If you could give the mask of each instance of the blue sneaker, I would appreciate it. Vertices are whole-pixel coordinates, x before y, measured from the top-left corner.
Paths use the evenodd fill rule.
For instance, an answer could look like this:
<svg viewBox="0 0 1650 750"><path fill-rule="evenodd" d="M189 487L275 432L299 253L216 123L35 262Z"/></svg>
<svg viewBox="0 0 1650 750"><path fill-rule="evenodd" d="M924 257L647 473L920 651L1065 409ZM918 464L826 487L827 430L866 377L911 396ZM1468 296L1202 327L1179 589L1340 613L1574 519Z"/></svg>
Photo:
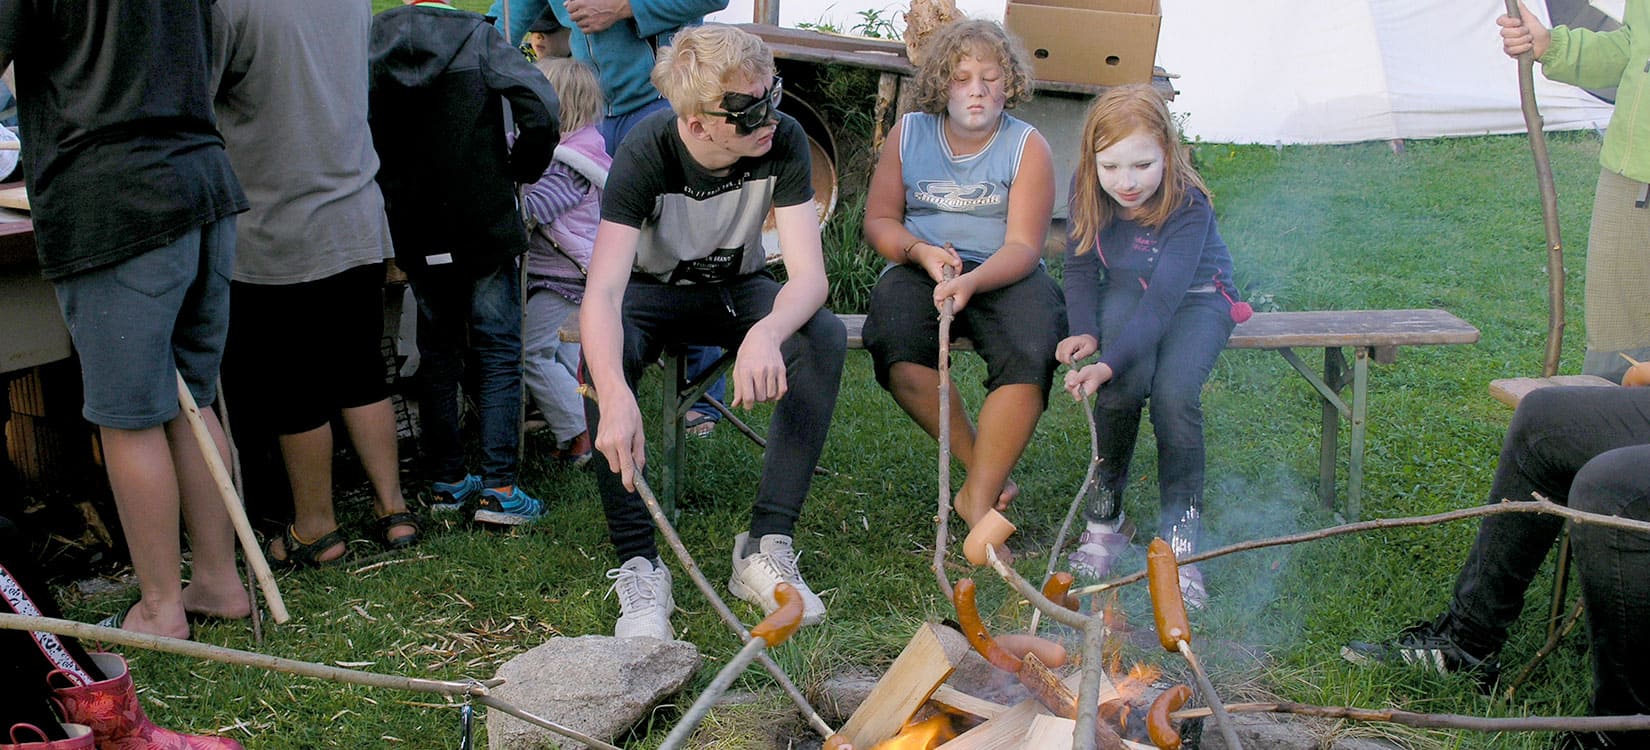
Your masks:
<svg viewBox="0 0 1650 750"><path fill-rule="evenodd" d="M513 485L494 489L492 488L482 490L478 508L474 515L474 522L510 526L526 524L538 519L544 515L544 508L540 501L528 495L518 487Z"/></svg>
<svg viewBox="0 0 1650 750"><path fill-rule="evenodd" d="M457 483L432 482L433 500L426 505L431 511L446 512L461 512L468 502L482 491L481 478L473 474L467 474Z"/></svg>

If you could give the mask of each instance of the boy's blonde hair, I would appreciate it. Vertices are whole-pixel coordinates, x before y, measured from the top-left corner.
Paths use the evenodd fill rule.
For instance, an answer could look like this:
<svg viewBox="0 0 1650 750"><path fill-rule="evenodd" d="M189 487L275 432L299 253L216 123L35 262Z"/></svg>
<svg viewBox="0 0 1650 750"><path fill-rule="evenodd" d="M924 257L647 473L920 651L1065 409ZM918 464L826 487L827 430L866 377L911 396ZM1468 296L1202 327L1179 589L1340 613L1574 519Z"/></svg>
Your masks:
<svg viewBox="0 0 1650 750"><path fill-rule="evenodd" d="M594 71L585 63L569 58L543 58L534 64L550 83L560 102L560 128L563 133L570 133L597 122L602 116L605 104L599 82Z"/></svg>
<svg viewBox="0 0 1650 750"><path fill-rule="evenodd" d="M940 28L927 44L922 65L915 79L914 108L932 114L945 113L949 100L949 85L958 63L966 56L994 62L1001 68L1005 77L1005 108L1012 108L1032 99L1034 76L1029 57L1019 42L995 22L987 20L961 19Z"/></svg>
<svg viewBox="0 0 1650 750"><path fill-rule="evenodd" d="M1194 188L1209 196L1206 185L1191 163L1189 150L1181 146L1178 130L1161 95L1147 84L1130 84L1110 88L1090 106L1085 116L1082 135L1078 143L1077 173L1070 201L1070 238L1077 242L1076 254L1085 253L1094 246L1100 232L1116 218L1120 207L1100 185L1095 160L1097 153L1138 132L1156 139L1164 155L1164 172L1159 189L1136 210L1135 222L1160 229L1171 213L1186 204L1188 191Z"/></svg>
<svg viewBox="0 0 1650 750"><path fill-rule="evenodd" d="M723 96L732 85L741 82L767 82L775 75L772 51L757 37L739 28L718 24L707 24L675 33L671 46L660 49L651 76L653 84L669 102L678 117L688 117L720 108Z"/></svg>

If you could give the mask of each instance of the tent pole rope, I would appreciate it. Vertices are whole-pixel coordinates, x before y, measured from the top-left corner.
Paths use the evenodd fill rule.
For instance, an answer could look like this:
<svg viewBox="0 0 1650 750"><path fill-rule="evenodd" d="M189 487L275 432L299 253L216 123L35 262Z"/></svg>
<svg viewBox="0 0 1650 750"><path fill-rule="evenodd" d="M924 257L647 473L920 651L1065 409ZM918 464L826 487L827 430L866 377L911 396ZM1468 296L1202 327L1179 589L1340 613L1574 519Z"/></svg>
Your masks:
<svg viewBox="0 0 1650 750"><path fill-rule="evenodd" d="M1565 324L1564 307L1564 271L1562 242L1557 212L1556 189L1543 128L1543 121L1536 103L1534 87L1534 55L1533 50L1522 53L1518 58L1521 107L1537 172L1547 243L1547 265L1549 310L1547 343L1542 373L1546 378L1557 374ZM1504 0L1508 15L1515 19L1522 19L1518 0Z"/></svg>

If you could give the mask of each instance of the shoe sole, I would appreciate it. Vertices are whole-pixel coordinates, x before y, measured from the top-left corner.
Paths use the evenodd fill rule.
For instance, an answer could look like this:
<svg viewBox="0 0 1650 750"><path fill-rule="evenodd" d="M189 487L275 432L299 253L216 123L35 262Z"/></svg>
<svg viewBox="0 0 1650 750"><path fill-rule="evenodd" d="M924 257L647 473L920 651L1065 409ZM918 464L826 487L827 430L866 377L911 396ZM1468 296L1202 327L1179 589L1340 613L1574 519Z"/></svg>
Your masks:
<svg viewBox="0 0 1650 750"><path fill-rule="evenodd" d="M539 516L528 516L497 511L477 510L472 519L478 523L508 526L516 526L528 524L538 520Z"/></svg>

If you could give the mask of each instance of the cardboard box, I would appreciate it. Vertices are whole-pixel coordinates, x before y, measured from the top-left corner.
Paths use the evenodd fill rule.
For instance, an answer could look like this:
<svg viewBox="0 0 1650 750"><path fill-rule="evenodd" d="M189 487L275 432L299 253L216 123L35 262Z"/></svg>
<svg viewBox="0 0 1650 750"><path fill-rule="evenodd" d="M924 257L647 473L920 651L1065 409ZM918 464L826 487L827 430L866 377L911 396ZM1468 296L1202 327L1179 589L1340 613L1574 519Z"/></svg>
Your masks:
<svg viewBox="0 0 1650 750"><path fill-rule="evenodd" d="M1042 80L1105 85L1150 83L1161 20L1160 0L1009 0L1005 16L1005 27L1018 37L1032 57L1037 78Z"/></svg>

